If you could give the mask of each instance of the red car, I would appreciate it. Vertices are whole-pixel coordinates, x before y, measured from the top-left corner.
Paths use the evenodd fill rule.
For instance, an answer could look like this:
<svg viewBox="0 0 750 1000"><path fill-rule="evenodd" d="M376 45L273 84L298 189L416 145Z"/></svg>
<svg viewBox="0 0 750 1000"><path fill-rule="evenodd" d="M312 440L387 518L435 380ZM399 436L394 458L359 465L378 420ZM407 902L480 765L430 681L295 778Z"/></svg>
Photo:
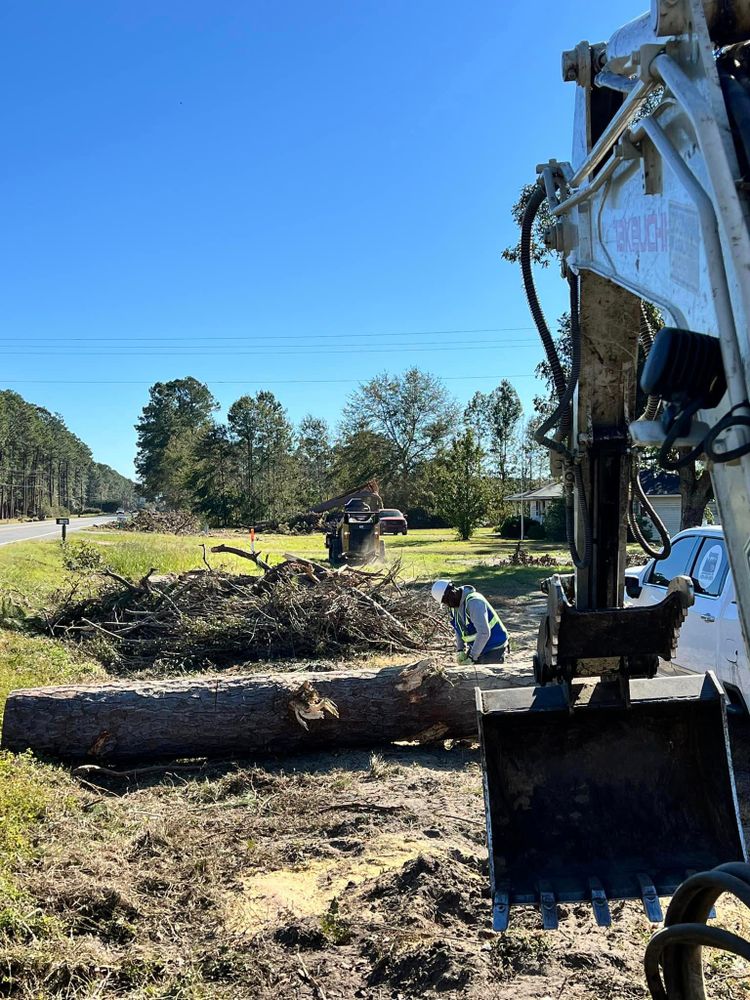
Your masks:
<svg viewBox="0 0 750 1000"><path fill-rule="evenodd" d="M381 534L389 533L406 535L408 528L406 516L400 511L396 509L385 509L380 511L379 515Z"/></svg>

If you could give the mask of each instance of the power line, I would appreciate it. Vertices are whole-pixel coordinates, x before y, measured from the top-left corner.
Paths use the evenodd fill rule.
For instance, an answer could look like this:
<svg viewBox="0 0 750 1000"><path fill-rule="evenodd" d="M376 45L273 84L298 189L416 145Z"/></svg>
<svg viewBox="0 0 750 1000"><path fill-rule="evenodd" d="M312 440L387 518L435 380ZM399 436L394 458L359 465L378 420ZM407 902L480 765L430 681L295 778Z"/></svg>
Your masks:
<svg viewBox="0 0 750 1000"><path fill-rule="evenodd" d="M46 350L4 351L3 356L42 357L124 357L137 358L141 357L160 358L186 357L195 358L221 355L232 357L280 357L315 356L381 354L405 353L430 354L437 352L464 352L470 347L476 350L494 350L498 348L531 346L525 341L502 341L486 342L470 341L460 345L446 346L441 342L436 342L418 345L398 344L361 348L294 347L251 350L221 350L205 347L177 350L161 348L150 350L143 348L128 349L118 346L112 350L103 346L96 350L77 350L73 353L64 349Z"/></svg>
<svg viewBox="0 0 750 1000"><path fill-rule="evenodd" d="M148 342L159 341L183 343L190 341L205 340L211 342L222 340L234 341L243 340L269 339L274 341L296 339L312 340L319 339L345 339L422 336L439 336L496 333L515 332L534 332L535 328L526 326L520 327L459 329L379 332L328 333L269 334L219 335L212 334L196 335L178 335L174 336L158 335L154 337L137 337L126 334L121 335L131 341L139 341ZM34 337L34 343L91 342L97 338L85 337L65 337Z"/></svg>
<svg viewBox="0 0 750 1000"><path fill-rule="evenodd" d="M208 377L205 381L212 385L296 385L361 383L363 378L327 379L287 379L283 380L261 379L221 380ZM118 380L100 379L78 380L38 379L10 379L6 378L1 381L6 384L75 385L152 385L156 382L166 381L162 379L140 380ZM475 381L493 379L537 378L536 373L528 373L484 375L450 376L436 376L442 381Z"/></svg>

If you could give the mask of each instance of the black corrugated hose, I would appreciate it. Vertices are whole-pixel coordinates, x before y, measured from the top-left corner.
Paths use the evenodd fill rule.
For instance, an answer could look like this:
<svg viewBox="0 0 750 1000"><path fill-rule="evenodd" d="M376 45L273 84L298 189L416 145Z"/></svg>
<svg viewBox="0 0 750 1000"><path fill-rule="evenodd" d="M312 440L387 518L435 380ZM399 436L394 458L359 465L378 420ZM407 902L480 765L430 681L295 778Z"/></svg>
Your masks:
<svg viewBox="0 0 750 1000"><path fill-rule="evenodd" d="M564 371L538 299L533 278L533 265L531 249L533 225L546 194L541 181L534 189L524 212L521 229L520 259L524 286L531 313L540 336L551 371L558 402L553 412L536 430L534 436L538 443L562 456L565 462L566 472L565 478L566 534L572 560L576 568L585 568L590 562L592 546L592 532L589 520L581 467L565 440L569 437L571 429L571 407L580 372L580 337L578 280L573 274L569 275L572 349L570 377L566 380ZM584 552L579 554L575 541L574 488L578 494L584 528ZM553 437L546 436L553 427L557 429Z"/></svg>
<svg viewBox="0 0 750 1000"><path fill-rule="evenodd" d="M633 452L631 456L631 475L628 505L628 523L635 540L649 557L659 560L667 558L671 552L671 540L666 528L645 494L639 476L639 465L637 455ZM637 521L634 506L637 497L645 513L655 528L662 542L661 550L653 548L643 533ZM639 336L644 355L647 358L652 348L655 336L648 318L643 301L640 302L640 323ZM660 399L656 396L649 396L644 411L639 420L654 420L658 414Z"/></svg>
<svg viewBox="0 0 750 1000"><path fill-rule="evenodd" d="M574 492L568 487L566 491L566 536L574 566L579 569L586 568L590 562L593 545L592 528L588 511L582 471L580 463L571 458L567 463L566 472L572 467L573 478L581 509L581 520L584 527L584 546L583 555L579 554L575 541L575 521ZM571 405L580 374L581 354L581 341L579 303L579 282L575 275L569 274L571 338L572 344L570 377L566 391L560 402L565 407L560 426L566 435L570 433ZM570 479L566 473L566 481Z"/></svg>
<svg viewBox="0 0 750 1000"><path fill-rule="evenodd" d="M671 539L665 525L659 517L644 491L639 475L639 464L636 454L631 454L631 482L628 509L628 521L630 529L637 542L648 556L657 560L665 559L670 555L672 547ZM662 550L654 549L644 535L636 518L634 508L634 502L637 496L645 513L655 528L660 537L662 544Z"/></svg>
<svg viewBox="0 0 750 1000"><path fill-rule="evenodd" d="M653 345L655 335L650 323L643 300L640 304L640 326L639 333L641 343L645 357L647 358ZM660 397L652 395L648 397L646 407L640 419L647 420L652 420L656 419L660 404Z"/></svg>
<svg viewBox="0 0 750 1000"><path fill-rule="evenodd" d="M521 231L520 260L524 286L532 316L539 332L551 370L557 396L561 398L565 390L566 381L564 372L537 296L533 279L531 246L532 242L533 225L539 210L546 197L545 189L540 179L533 191L526 206L522 220Z"/></svg>
<svg viewBox="0 0 750 1000"><path fill-rule="evenodd" d="M646 950L644 964L647 983L653 1000L706 1000L702 964L702 948L707 947L737 955L750 962L750 942L724 929L707 925L706 921L717 898L724 893L732 894L750 910L750 864L732 862L690 877L676 890L667 911L664 928L653 935Z"/></svg>

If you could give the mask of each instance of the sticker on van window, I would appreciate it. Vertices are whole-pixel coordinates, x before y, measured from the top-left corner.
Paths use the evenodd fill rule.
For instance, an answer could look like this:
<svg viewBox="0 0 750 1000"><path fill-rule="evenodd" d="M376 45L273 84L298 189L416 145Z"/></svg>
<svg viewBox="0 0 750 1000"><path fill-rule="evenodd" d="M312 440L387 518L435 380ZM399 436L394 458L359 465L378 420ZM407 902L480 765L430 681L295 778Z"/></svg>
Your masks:
<svg viewBox="0 0 750 1000"><path fill-rule="evenodd" d="M700 563L695 578L703 591L710 590L712 585L718 574L721 568L723 555L723 550L721 545L717 544L712 546L707 550Z"/></svg>

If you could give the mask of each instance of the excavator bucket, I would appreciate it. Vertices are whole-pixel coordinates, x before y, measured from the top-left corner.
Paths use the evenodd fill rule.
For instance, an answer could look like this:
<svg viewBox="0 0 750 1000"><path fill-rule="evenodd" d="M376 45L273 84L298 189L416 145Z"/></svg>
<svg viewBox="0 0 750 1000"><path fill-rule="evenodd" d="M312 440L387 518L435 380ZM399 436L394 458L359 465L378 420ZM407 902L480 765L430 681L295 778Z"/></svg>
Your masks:
<svg viewBox="0 0 750 1000"><path fill-rule="evenodd" d="M609 924L609 900L641 898L651 921L661 920L659 896L671 895L687 874L733 860L746 860L729 747L724 694L713 674L630 680L627 703L618 684L575 682L569 700L564 685L476 692L483 763L484 787L495 930L505 930L512 904L539 904L545 928L557 927L557 902L591 901L598 924Z"/></svg>

